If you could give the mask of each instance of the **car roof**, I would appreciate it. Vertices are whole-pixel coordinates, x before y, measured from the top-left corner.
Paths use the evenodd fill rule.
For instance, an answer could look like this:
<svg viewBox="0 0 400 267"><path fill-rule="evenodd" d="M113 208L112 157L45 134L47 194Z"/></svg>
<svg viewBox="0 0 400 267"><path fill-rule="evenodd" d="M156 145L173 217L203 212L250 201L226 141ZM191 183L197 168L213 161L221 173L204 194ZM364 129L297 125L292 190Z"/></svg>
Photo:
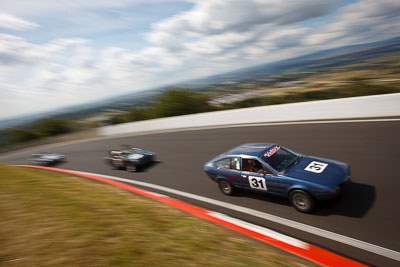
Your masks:
<svg viewBox="0 0 400 267"><path fill-rule="evenodd" d="M247 143L238 146L226 152L225 154L239 155L244 154L244 155L257 156L257 157L264 153L267 150L272 147L276 145L277 144L271 143Z"/></svg>

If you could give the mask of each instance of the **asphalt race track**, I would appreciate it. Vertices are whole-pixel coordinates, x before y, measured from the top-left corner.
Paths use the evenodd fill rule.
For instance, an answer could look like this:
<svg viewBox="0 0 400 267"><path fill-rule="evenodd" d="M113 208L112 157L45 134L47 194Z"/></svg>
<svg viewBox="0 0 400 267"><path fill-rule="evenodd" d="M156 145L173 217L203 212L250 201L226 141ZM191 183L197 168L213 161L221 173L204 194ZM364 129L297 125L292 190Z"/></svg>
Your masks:
<svg viewBox="0 0 400 267"><path fill-rule="evenodd" d="M56 167L116 176L159 185L261 211L326 230L395 251L400 252L400 195L399 191L400 185L400 120L389 122L357 122L260 126L199 130L163 133L100 140L52 147L45 151L32 149L0 157L0 161L12 164L29 164L30 153L49 152L65 153L69 161ZM215 183L208 178L203 171L204 162L234 146L248 142L275 142L301 153L344 161L351 165L353 182L344 191L337 201L322 203L313 214L303 214L298 212L288 204L287 200L264 195L241 192L234 196L229 197L222 194ZM230 215L292 236L309 242L369 265L386 266L399 266L398 261L357 248L252 216L193 200L175 196L188 202ZM102 162L102 158L106 156L106 151L111 148L117 148L122 144L127 144L156 152L158 162L137 173L130 173L120 170L113 170Z"/></svg>

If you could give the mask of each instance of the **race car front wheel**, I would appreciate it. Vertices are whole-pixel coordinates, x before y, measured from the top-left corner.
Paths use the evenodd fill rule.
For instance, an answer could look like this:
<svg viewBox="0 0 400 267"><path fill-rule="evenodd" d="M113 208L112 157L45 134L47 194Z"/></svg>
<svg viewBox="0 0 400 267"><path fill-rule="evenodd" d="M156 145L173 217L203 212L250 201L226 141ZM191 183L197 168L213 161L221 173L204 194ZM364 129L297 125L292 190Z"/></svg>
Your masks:
<svg viewBox="0 0 400 267"><path fill-rule="evenodd" d="M225 180L220 180L218 181L219 187L219 188L223 194L228 195L233 195L234 191L234 186L233 188L232 184Z"/></svg>
<svg viewBox="0 0 400 267"><path fill-rule="evenodd" d="M135 164L131 163L130 163L126 166L126 170L129 172L136 172L137 170L137 168Z"/></svg>
<svg viewBox="0 0 400 267"><path fill-rule="evenodd" d="M115 163L111 161L110 164L112 168L112 169L116 170L121 169L121 166L116 165Z"/></svg>
<svg viewBox="0 0 400 267"><path fill-rule="evenodd" d="M311 195L306 192L302 190L295 190L290 193L290 194L289 198L291 205L301 212L307 213L311 212L314 208L315 204L315 200L314 199Z"/></svg>

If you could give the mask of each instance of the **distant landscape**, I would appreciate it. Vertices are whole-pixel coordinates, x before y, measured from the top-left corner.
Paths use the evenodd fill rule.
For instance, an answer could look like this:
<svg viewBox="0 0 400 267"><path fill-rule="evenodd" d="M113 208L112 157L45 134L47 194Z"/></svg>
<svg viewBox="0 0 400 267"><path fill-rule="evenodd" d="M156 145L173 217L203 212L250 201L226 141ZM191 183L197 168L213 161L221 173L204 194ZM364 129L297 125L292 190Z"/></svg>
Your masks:
<svg viewBox="0 0 400 267"><path fill-rule="evenodd" d="M37 114L32 116L0 121L0 148L8 148L14 145L51 136L89 129L101 126L150 119L196 113L266 105L370 95L393 93L400 92L400 37L385 41L324 51L292 59L204 78L113 98L99 102L67 108L49 113Z"/></svg>

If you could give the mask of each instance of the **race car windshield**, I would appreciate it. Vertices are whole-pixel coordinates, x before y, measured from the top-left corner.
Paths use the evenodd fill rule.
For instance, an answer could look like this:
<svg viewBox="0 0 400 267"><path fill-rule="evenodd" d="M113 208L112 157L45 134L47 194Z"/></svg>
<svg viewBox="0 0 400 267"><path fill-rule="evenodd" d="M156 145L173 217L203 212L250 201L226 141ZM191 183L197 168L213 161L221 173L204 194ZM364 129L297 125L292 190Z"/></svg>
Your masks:
<svg viewBox="0 0 400 267"><path fill-rule="evenodd" d="M286 148L278 146L276 146L271 149L262 155L262 159L272 167L278 172L284 171L285 170L295 163L296 161L300 156L300 154L292 151Z"/></svg>

